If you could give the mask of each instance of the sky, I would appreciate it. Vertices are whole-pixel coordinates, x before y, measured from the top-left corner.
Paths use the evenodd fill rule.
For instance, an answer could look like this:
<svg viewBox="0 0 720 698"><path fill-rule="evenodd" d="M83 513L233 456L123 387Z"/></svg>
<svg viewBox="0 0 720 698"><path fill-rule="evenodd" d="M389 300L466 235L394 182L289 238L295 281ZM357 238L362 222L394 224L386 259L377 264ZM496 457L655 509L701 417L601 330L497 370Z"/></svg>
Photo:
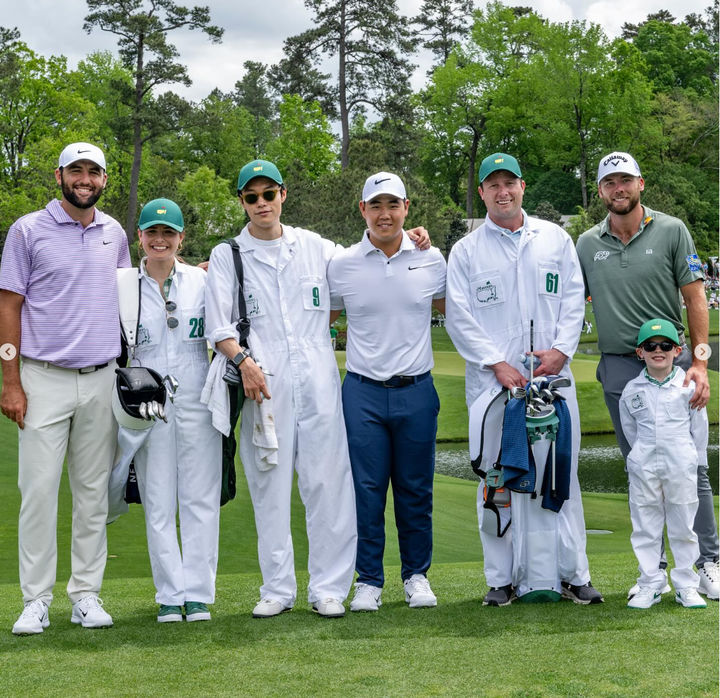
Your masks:
<svg viewBox="0 0 720 698"><path fill-rule="evenodd" d="M221 44L213 44L200 32L177 31L168 35L180 52L179 60L186 65L193 84L189 88L177 87L173 89L187 99L199 101L217 86L224 92L232 91L235 83L243 74L243 63L249 59L269 64L276 63L283 57L282 46L284 39L312 27L311 13L306 9L302 0L269 0L264 3L233 0L179 0L178 4L189 6L196 4L209 6L213 23L226 29ZM89 36L82 28L88 5L81 0L30 0L26 2L5 3L0 20L0 25L10 28L18 27L23 41L34 51L43 55L65 55L72 69L88 53L98 50L118 51L114 35L95 29ZM588 20L602 25L609 36L617 36L624 22L637 23L653 12L666 8L679 19L692 12L702 13L712 0L625 0L620 5L614 0L516 0L505 4L530 6L542 16L552 21ZM430 62L429 56L420 54L412 59L418 66L413 81L413 89L420 89ZM401 14L411 17L418 13L422 0L397 0ZM484 6L484 0L475 0L476 7Z"/></svg>

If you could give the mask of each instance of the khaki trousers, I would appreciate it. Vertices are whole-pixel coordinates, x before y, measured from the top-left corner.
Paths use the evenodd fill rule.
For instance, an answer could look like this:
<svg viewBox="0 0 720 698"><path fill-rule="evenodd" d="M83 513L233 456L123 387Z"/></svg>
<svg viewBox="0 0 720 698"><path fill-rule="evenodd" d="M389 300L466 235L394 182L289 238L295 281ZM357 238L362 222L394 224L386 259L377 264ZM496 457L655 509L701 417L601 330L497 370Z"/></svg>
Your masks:
<svg viewBox="0 0 720 698"><path fill-rule="evenodd" d="M64 462L66 456L72 500L71 576L66 589L73 603L86 595L99 593L107 556L106 531L108 480L116 445L117 427L111 408L111 391L113 387L115 362L94 372L82 374L76 370L62 368L26 358L21 367L21 380L28 402L24 429L19 430L19 456L18 485L22 496L18 528L20 585L25 603L38 599L50 604L56 579L58 491Z"/></svg>

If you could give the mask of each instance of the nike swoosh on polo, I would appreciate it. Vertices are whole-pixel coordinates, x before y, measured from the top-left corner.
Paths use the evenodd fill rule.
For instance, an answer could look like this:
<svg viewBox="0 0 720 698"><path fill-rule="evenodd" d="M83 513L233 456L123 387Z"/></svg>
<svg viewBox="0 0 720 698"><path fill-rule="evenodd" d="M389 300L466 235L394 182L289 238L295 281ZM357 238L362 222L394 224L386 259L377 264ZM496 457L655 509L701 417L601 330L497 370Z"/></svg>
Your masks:
<svg viewBox="0 0 720 698"><path fill-rule="evenodd" d="M385 181L389 181L390 180L389 176L388 178L374 180L374 184L377 185Z"/></svg>
<svg viewBox="0 0 720 698"><path fill-rule="evenodd" d="M413 270L432 266L436 263L432 261L432 263L414 266L408 266L408 270Z"/></svg>
<svg viewBox="0 0 720 698"><path fill-rule="evenodd" d="M112 241L104 241L103 239L103 245L113 244L112 243Z"/></svg>

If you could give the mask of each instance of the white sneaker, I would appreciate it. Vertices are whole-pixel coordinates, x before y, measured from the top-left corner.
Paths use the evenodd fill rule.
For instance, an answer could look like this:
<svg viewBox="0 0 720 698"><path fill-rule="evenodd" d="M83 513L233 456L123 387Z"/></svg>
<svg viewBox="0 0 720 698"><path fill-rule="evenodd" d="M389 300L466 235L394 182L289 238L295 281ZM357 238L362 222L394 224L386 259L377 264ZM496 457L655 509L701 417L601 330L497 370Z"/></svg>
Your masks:
<svg viewBox="0 0 720 698"><path fill-rule="evenodd" d="M284 606L281 602L274 600L265 598L260 600L251 613L254 618L264 618L273 617L290 610L292 608Z"/></svg>
<svg viewBox="0 0 720 698"><path fill-rule="evenodd" d="M355 593L350 605L350 610L354 612L364 611L367 612L377 611L382 604L381 599L382 588L377 587L367 584L359 582L355 584Z"/></svg>
<svg viewBox="0 0 720 698"><path fill-rule="evenodd" d="M682 604L683 607L688 608L706 608L707 604L698 593L697 589L691 587L676 590L675 598L676 602Z"/></svg>
<svg viewBox="0 0 720 698"><path fill-rule="evenodd" d="M345 616L345 609L342 603L336 599L332 598L327 598L323 600L316 602L312 606L312 611L324 617L333 618Z"/></svg>
<svg viewBox="0 0 720 698"><path fill-rule="evenodd" d="M718 562L706 562L698 571L700 579L698 593L705 594L709 600L718 600L720 596L720 571L718 567Z"/></svg>
<svg viewBox="0 0 720 698"><path fill-rule="evenodd" d="M660 589L660 594L670 593L671 589L668 583L667 570L661 570L664 574L665 581ZM628 600L632 599L634 595L638 594L640 587L637 582L628 592L627 596Z"/></svg>
<svg viewBox="0 0 720 698"><path fill-rule="evenodd" d="M29 635L42 633L44 629L48 627L50 623L48 606L41 600L36 600L26 603L23 610L13 627L12 633L16 635Z"/></svg>
<svg viewBox="0 0 720 698"><path fill-rule="evenodd" d="M411 608L430 607L435 607L437 604L437 599L433 592L425 575L415 574L404 582L405 598Z"/></svg>
<svg viewBox="0 0 720 698"><path fill-rule="evenodd" d="M101 599L95 595L88 595L73 604L71 619L71 623L80 624L85 628L101 628L110 627L114 624L112 618L103 608L103 603Z"/></svg>
<svg viewBox="0 0 720 698"><path fill-rule="evenodd" d="M657 588L651 587L643 587L641 586L628 602L627 607L631 609L648 609L655 604L660 603L662 597L661 593Z"/></svg>

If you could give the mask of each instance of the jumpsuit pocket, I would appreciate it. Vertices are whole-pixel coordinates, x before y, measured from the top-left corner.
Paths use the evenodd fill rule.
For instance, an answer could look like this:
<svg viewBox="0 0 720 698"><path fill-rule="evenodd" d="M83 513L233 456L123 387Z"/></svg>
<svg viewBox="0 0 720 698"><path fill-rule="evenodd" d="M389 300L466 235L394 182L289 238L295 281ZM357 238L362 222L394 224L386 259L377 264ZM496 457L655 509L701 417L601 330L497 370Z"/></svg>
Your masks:
<svg viewBox="0 0 720 698"><path fill-rule="evenodd" d="M562 285L558 264L551 264L545 263L538 266L537 271L537 289L539 294L559 301L562 296Z"/></svg>
<svg viewBox="0 0 720 698"><path fill-rule="evenodd" d="M301 291L304 310L310 310L321 311L329 309L329 295L327 283L319 277L303 277L301 280Z"/></svg>
<svg viewBox="0 0 720 698"><path fill-rule="evenodd" d="M198 341L205 340L205 326L204 309L201 305L195 308L185 309L181 310L183 332L182 337L184 341Z"/></svg>

